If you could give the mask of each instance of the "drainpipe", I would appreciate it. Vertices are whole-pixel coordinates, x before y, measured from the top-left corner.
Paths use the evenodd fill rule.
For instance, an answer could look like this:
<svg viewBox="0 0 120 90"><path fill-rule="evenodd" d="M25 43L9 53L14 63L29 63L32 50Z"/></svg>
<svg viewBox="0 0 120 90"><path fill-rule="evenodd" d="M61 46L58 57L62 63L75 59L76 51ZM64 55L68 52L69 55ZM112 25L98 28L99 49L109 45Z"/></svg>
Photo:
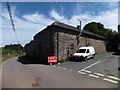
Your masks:
<svg viewBox="0 0 120 90"><path fill-rule="evenodd" d="M85 46L87 46L87 36L86 38L86 42Z"/></svg>
<svg viewBox="0 0 120 90"><path fill-rule="evenodd" d="M58 28L57 31L57 63L59 60L59 37Z"/></svg>

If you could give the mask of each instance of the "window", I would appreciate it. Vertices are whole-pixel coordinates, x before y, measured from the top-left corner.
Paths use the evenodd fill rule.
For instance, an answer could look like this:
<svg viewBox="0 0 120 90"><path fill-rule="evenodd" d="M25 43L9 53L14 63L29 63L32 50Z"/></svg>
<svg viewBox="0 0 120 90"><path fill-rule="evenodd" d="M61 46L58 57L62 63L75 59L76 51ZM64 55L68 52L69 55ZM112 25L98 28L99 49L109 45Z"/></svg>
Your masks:
<svg viewBox="0 0 120 90"><path fill-rule="evenodd" d="M86 53L89 53L89 49L88 48Z"/></svg>
<svg viewBox="0 0 120 90"><path fill-rule="evenodd" d="M86 51L86 49L80 49L75 53L85 53Z"/></svg>

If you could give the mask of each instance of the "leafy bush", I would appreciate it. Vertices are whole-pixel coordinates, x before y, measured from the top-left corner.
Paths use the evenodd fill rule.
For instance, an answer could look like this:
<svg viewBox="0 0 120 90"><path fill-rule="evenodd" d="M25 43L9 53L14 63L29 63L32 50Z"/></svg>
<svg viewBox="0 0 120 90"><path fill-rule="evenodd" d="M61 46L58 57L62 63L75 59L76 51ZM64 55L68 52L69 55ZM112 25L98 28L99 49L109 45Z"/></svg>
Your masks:
<svg viewBox="0 0 120 90"><path fill-rule="evenodd" d="M0 60L1 61L3 62L4 61L10 58L17 56L21 56L25 55L25 52L20 51L16 51L8 49L6 49L2 48L2 60ZM1 62L0 61L0 63L1 63Z"/></svg>
<svg viewBox="0 0 120 90"><path fill-rule="evenodd" d="M7 45L3 48L6 49L17 51L24 51L24 49L22 45L18 44L9 44L11 45Z"/></svg>
<svg viewBox="0 0 120 90"><path fill-rule="evenodd" d="M59 63L63 63L67 61L67 59L62 58L59 62L58 60Z"/></svg>

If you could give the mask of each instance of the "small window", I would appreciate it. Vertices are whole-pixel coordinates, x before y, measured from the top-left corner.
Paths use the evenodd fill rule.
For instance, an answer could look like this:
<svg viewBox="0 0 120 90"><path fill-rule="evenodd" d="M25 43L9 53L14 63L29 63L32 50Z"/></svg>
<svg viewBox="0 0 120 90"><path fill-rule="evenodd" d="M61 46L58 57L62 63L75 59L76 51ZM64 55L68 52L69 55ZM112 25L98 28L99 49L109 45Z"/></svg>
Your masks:
<svg viewBox="0 0 120 90"><path fill-rule="evenodd" d="M86 49L80 49L75 53L85 53L86 51Z"/></svg>
<svg viewBox="0 0 120 90"><path fill-rule="evenodd" d="M89 53L89 49L88 48L86 53Z"/></svg>

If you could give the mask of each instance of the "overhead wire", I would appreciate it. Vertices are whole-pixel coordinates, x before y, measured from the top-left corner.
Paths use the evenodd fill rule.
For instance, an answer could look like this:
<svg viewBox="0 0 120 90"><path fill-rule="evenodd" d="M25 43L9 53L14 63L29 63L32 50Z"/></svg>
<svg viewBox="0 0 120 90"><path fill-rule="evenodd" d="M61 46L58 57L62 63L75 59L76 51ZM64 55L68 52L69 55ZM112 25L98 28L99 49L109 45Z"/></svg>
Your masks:
<svg viewBox="0 0 120 90"><path fill-rule="evenodd" d="M11 12L11 8L10 7L9 2L6 2L6 4L10 18L10 20L12 25L13 31L15 35L16 40L17 40L19 46L19 42L17 34L15 29L15 25L13 19Z"/></svg>

